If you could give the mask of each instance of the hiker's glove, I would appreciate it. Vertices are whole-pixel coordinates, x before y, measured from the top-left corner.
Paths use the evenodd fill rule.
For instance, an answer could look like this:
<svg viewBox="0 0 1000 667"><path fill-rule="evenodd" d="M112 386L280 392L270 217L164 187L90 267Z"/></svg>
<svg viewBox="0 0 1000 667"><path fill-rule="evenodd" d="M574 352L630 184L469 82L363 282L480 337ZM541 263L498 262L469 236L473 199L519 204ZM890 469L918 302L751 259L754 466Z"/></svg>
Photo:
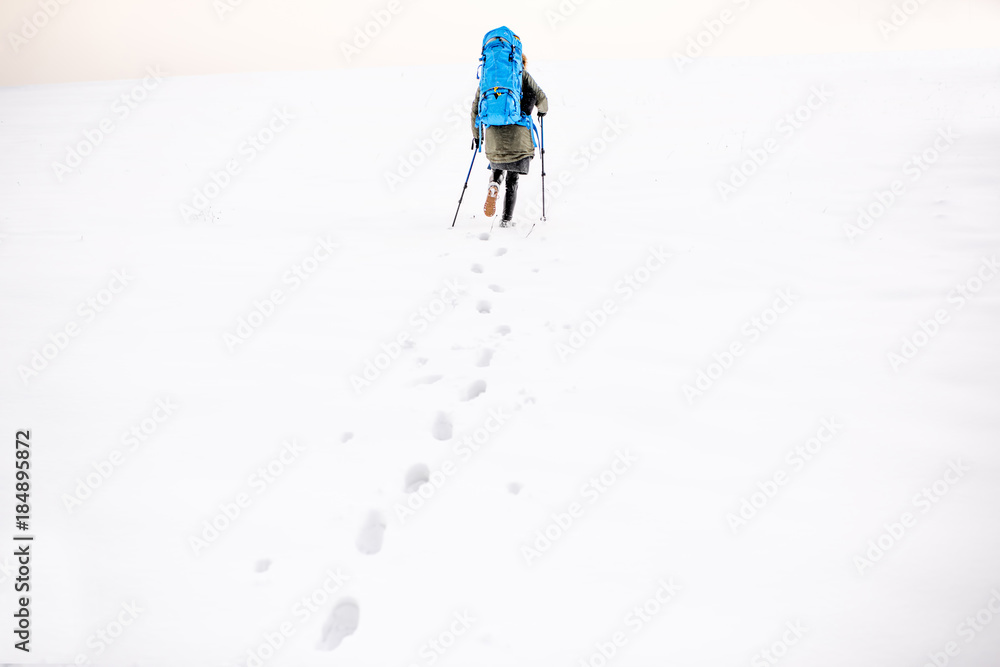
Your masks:
<svg viewBox="0 0 1000 667"><path fill-rule="evenodd" d="M538 111L537 114L538 117L541 118L545 116L547 114L544 112Z"/></svg>
<svg viewBox="0 0 1000 667"><path fill-rule="evenodd" d="M472 149L474 150L478 150L480 142L480 139L477 137L475 137L472 142Z"/></svg>

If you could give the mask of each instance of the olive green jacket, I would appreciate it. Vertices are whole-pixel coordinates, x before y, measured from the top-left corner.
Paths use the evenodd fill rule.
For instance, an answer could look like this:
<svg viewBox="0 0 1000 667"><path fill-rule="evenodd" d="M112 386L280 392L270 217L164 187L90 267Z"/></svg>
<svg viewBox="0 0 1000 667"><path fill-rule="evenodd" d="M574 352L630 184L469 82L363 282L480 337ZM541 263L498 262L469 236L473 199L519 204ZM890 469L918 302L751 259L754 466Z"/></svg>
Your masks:
<svg viewBox="0 0 1000 667"><path fill-rule="evenodd" d="M486 128L484 149L488 160L493 164L515 162L527 157L533 157L535 152L530 129L524 126L513 125L509 126L495 126ZM546 95L527 71L523 72L522 89L530 88L535 98L538 112L542 114L548 113L548 104ZM479 129L476 124L478 114L479 90L477 86L471 111L471 127L474 138L479 136Z"/></svg>

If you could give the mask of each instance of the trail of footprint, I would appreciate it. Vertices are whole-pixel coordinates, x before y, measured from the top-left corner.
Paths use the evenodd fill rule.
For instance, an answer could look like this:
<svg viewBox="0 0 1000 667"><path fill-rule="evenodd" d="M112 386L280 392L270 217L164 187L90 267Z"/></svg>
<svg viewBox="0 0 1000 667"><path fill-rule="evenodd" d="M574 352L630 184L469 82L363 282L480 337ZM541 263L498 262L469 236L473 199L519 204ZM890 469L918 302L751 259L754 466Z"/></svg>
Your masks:
<svg viewBox="0 0 1000 667"><path fill-rule="evenodd" d="M479 313L484 314L489 314L492 309L492 305L490 301L486 300L480 300L477 304L476 308Z"/></svg>
<svg viewBox="0 0 1000 667"><path fill-rule="evenodd" d="M502 293L506 290L504 288L500 286L495 284L492 284L487 287L491 290L496 293Z"/></svg>
<svg viewBox="0 0 1000 667"><path fill-rule="evenodd" d="M429 482L430 472L429 468L426 464L420 463L411 467L406 474L404 481L404 491L407 493L416 493L422 485Z"/></svg>
<svg viewBox="0 0 1000 667"><path fill-rule="evenodd" d="M415 380L413 384L416 386L434 384L443 379L443 375L437 374L422 377Z"/></svg>
<svg viewBox="0 0 1000 667"><path fill-rule="evenodd" d="M359 625L360 609L358 603L353 599L347 598L338 602L332 610L323 627L318 648L322 650L331 651L337 648L345 638L353 634L357 629Z"/></svg>
<svg viewBox="0 0 1000 667"><path fill-rule="evenodd" d="M495 351L489 348L484 348L486 349L481 350L478 358L475 366L482 368L489 367L492 361Z"/></svg>
<svg viewBox="0 0 1000 667"><path fill-rule="evenodd" d="M380 512L372 510L356 541L356 546L361 553L368 555L373 555L380 552L383 544L384 535L386 527L386 521Z"/></svg>
<svg viewBox="0 0 1000 667"><path fill-rule="evenodd" d="M484 380L475 380L464 390L461 401L470 401L478 397L486 391L487 385Z"/></svg>
<svg viewBox="0 0 1000 667"><path fill-rule="evenodd" d="M439 412L432 426L431 432L433 437L440 441L451 440L453 432L453 425L449 416L443 412Z"/></svg>
<svg viewBox="0 0 1000 667"><path fill-rule="evenodd" d="M501 325L496 328L495 332L500 335L503 336L509 335L511 332L511 328L507 325Z"/></svg>
<svg viewBox="0 0 1000 667"><path fill-rule="evenodd" d="M481 274L485 271L484 270L482 265L477 263L478 264L473 264L471 267L471 272Z"/></svg>
<svg viewBox="0 0 1000 667"><path fill-rule="evenodd" d="M483 241L488 241L490 238L490 234L486 232L484 232L480 234L478 238Z"/></svg>
<svg viewBox="0 0 1000 667"><path fill-rule="evenodd" d="M507 248L500 247L502 248L498 248L495 252L495 256L499 257L504 255L508 252Z"/></svg>

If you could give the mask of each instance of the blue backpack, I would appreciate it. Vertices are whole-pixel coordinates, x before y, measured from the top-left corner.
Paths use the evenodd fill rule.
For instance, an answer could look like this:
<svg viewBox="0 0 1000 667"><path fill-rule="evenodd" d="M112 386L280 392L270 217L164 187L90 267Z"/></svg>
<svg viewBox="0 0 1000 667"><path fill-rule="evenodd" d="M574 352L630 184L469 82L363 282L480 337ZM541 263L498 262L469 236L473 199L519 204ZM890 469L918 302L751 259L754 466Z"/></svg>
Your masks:
<svg viewBox="0 0 1000 667"><path fill-rule="evenodd" d="M484 38L478 78L480 82L478 114L477 123L480 128L480 139L486 126L522 125L535 132L534 124L530 115L521 113L523 65L521 39L507 27L501 27L487 33Z"/></svg>

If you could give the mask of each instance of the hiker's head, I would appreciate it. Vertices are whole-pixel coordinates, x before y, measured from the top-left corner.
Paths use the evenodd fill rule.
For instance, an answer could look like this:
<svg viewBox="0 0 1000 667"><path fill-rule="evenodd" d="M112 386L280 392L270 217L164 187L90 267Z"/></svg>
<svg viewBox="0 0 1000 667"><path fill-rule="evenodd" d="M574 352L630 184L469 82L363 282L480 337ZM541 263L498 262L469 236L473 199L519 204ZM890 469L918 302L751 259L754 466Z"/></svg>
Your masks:
<svg viewBox="0 0 1000 667"><path fill-rule="evenodd" d="M527 67L527 60L526 56L522 51L522 64L524 69L528 68Z"/></svg>

